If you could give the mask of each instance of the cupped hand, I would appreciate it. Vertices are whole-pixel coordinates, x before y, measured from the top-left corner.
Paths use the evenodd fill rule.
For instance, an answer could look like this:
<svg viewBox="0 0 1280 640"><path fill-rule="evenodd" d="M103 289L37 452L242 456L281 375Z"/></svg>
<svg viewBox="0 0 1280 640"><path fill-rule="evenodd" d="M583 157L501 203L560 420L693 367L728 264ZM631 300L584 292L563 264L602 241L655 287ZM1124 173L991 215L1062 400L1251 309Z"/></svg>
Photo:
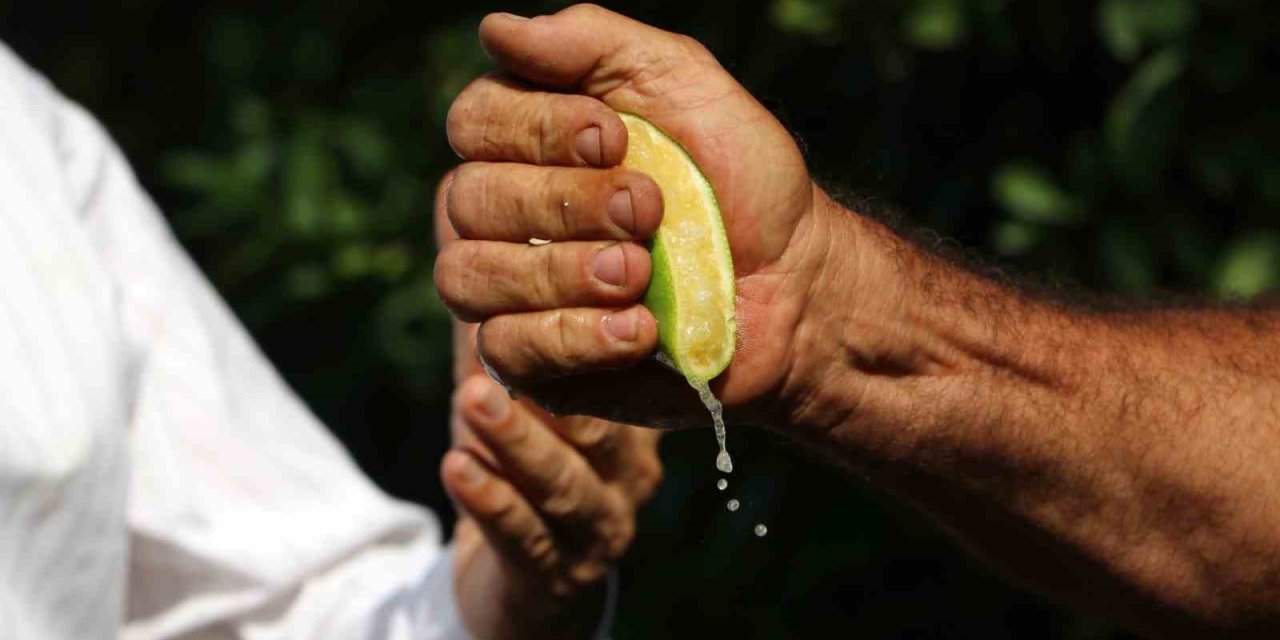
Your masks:
<svg viewBox="0 0 1280 640"><path fill-rule="evenodd" d="M554 418L527 404L512 400L502 388L481 373L464 380L454 397L455 444L442 463L441 476L461 515L455 531L455 591L464 622L476 638L545 640L591 637L604 616L604 577L613 563L628 549L634 535L637 507L653 495L662 474L655 447L658 433L587 417Z"/></svg>
<svg viewBox="0 0 1280 640"><path fill-rule="evenodd" d="M644 245L662 220L661 190L646 176L617 167L626 153L627 132L615 111L631 112L650 120L683 145L708 178L720 202L736 270L738 346L731 366L712 384L728 409L747 421L760 414L786 378L801 316L830 241L815 210L824 195L812 183L799 150L784 127L691 38L655 29L596 6L580 5L531 20L500 13L486 17L479 28L483 45L504 71L475 80L455 101L448 118L449 142L465 162L443 180L438 215L446 217L461 238L444 245L434 275L440 295L458 318L480 323L479 352L492 373L513 389L555 412L594 415L641 425L675 427L707 423L706 413L682 379L652 361L657 339L655 318L639 304L650 277L650 260Z"/></svg>

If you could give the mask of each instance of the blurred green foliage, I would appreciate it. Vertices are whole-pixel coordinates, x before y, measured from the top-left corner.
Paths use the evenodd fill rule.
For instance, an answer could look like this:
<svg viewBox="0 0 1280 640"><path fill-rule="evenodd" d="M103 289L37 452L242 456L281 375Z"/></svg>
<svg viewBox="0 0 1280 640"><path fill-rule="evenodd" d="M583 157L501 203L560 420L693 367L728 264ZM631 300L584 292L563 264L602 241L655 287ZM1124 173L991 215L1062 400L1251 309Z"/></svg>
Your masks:
<svg viewBox="0 0 1280 640"><path fill-rule="evenodd" d="M905 208L913 220L985 252L1004 266L1130 295L1172 290L1247 297L1280 287L1280 53L1275 4L1257 0L1043 0L752 0L674 4L648 0L614 7L641 19L698 37L796 133L825 183L844 186ZM431 196L435 181L455 161L441 129L449 102L470 79L491 68L473 35L485 11L552 12L562 3L487 3L453 6L349 1L191 4L156 0L134 0L121 6L0 2L0 36L101 117L123 145L184 241L285 373L384 488L448 513L434 470L446 445L449 382L447 317L431 291ZM775 436L733 428L729 441L741 465L731 487L744 509L729 517L714 484L712 438L703 432L671 435L664 444L669 480L642 518L641 537L626 564L616 637L1112 638L1121 636L1107 622L1073 615L1002 583L913 514L841 472L815 465ZM749 531L762 520L770 536L757 540Z"/></svg>

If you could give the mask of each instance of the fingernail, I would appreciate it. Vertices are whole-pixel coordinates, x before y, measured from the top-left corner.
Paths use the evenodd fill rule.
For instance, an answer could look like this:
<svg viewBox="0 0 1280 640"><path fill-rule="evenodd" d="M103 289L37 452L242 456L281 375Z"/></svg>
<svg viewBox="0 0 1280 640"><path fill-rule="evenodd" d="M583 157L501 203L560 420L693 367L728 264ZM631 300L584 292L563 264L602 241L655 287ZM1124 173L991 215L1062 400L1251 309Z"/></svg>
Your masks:
<svg viewBox="0 0 1280 640"><path fill-rule="evenodd" d="M611 195L607 204L607 212L611 220L618 226L629 233L635 233L635 219L630 189L623 189Z"/></svg>
<svg viewBox="0 0 1280 640"><path fill-rule="evenodd" d="M527 17L521 16L507 12L502 13L498 14L505 19L522 22L529 20Z"/></svg>
<svg viewBox="0 0 1280 640"><path fill-rule="evenodd" d="M592 269L596 278L610 285L621 286L625 284L626 278L626 261L622 245L614 245L597 253L593 260Z"/></svg>
<svg viewBox="0 0 1280 640"><path fill-rule="evenodd" d="M463 483L469 486L477 486L485 480L487 473L470 455L464 454L459 454L462 460L458 470L459 475Z"/></svg>
<svg viewBox="0 0 1280 640"><path fill-rule="evenodd" d="M638 319L635 310L622 311L624 312L609 315L604 318L604 321L607 331L617 339L628 342L636 340L638 336Z"/></svg>
<svg viewBox="0 0 1280 640"><path fill-rule="evenodd" d="M505 420L509 413L509 400L504 391L497 384L488 384L477 406L478 410L491 421L498 422Z"/></svg>
<svg viewBox="0 0 1280 640"><path fill-rule="evenodd" d="M603 163L603 151L601 145L601 136L599 127L593 126L578 133L575 139L575 144L576 150L579 155L587 164L598 166Z"/></svg>

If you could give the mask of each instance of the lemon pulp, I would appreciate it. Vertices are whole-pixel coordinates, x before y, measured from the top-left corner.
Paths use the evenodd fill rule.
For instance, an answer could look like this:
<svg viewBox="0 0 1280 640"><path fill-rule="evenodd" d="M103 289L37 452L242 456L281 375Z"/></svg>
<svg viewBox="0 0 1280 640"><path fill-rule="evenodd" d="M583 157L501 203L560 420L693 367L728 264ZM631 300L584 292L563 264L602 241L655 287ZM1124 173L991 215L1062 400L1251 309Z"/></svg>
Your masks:
<svg viewBox="0 0 1280 640"><path fill-rule="evenodd" d="M628 131L628 149L622 166L649 175L663 191L664 217L651 245L652 277L644 301L658 322L660 358L682 373L712 415L719 450L716 460L717 469L728 474L734 467L727 451L721 404L709 390L708 382L723 371L732 359L736 340L736 324L733 263L719 207L713 189L686 151L656 126L633 114L619 114Z"/></svg>
<svg viewBox="0 0 1280 640"><path fill-rule="evenodd" d="M723 371L731 360L735 345L734 273L732 259L715 195L709 183L681 146L651 123L631 114L620 114L628 130L629 142L623 166L649 175L663 192L664 217L652 243L653 275L644 301L658 319L660 348L689 381L708 381Z"/></svg>

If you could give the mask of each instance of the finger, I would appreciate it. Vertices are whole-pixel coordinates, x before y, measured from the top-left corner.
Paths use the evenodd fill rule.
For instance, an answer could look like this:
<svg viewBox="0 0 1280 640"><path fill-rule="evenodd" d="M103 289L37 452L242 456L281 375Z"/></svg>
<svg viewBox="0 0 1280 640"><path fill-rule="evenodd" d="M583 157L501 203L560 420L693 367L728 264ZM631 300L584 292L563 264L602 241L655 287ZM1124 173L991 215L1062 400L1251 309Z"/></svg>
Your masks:
<svg viewBox="0 0 1280 640"><path fill-rule="evenodd" d="M434 198L434 229L437 248L441 247L459 237L451 222L448 218L447 207L448 196L458 169L454 168L443 176L437 185Z"/></svg>
<svg viewBox="0 0 1280 640"><path fill-rule="evenodd" d="M446 454L441 465L442 482L453 498L458 508L473 519L497 552L514 566L548 572L559 564L561 559L553 534L535 510L511 484L492 472L469 452L454 448Z"/></svg>
<svg viewBox="0 0 1280 640"><path fill-rule="evenodd" d="M473 377L462 388L464 420L500 462L503 474L535 508L553 530L564 532L577 540L587 540L609 548L624 547L630 542L628 505L617 497L578 453L545 425L517 406L502 388L492 381L481 377Z"/></svg>
<svg viewBox="0 0 1280 640"><path fill-rule="evenodd" d="M498 468L499 462L483 442L472 430L463 416L464 406L464 399L461 392L466 380L472 377L488 378L481 372L458 379L451 397L450 417L451 441L455 448L464 449L472 455L478 458L487 466L491 468Z"/></svg>
<svg viewBox="0 0 1280 640"><path fill-rule="evenodd" d="M651 497L661 480L662 468L656 449L661 431L621 424L589 416L569 416L554 423L555 432L576 450L606 482L620 484L625 490L637 505Z"/></svg>
<svg viewBox="0 0 1280 640"><path fill-rule="evenodd" d="M620 169L605 170L542 167L524 164L492 163L467 163L457 169L444 204L450 224L462 238L525 243L532 238L551 240L645 240L653 235L661 222L663 202L660 188L646 174Z"/></svg>
<svg viewBox="0 0 1280 640"><path fill-rule="evenodd" d="M475 350L475 337L478 324L462 322L454 318L452 324L454 363L453 369L455 382L460 382L468 376L483 372L482 367ZM456 170L448 172L437 185L434 201L434 228L437 247L441 247L458 237L447 216L446 202Z"/></svg>
<svg viewBox="0 0 1280 640"><path fill-rule="evenodd" d="M477 339L479 356L505 382L519 389L547 380L575 374L586 374L631 367L646 360L657 347L657 324L647 308L638 305L622 310L583 308L558 309L551 311L497 316L481 324Z"/></svg>
<svg viewBox="0 0 1280 640"><path fill-rule="evenodd" d="M483 320L498 314L537 311L566 307L591 306L615 306L633 303L642 295L649 282L651 265L648 252L637 244L613 242L562 242L542 246L473 240L459 240L447 244L438 256L434 268L436 288L443 301L458 318L467 321Z"/></svg>
<svg viewBox="0 0 1280 640"><path fill-rule="evenodd" d="M516 75L536 84L567 89L576 89L593 96L600 96L631 82L662 77L666 72L694 62L712 59L705 49L691 38L660 30L594 5L575 5L552 15L529 19L509 14L491 14L480 23L479 34L483 47L499 64Z"/></svg>
<svg viewBox="0 0 1280 640"><path fill-rule="evenodd" d="M475 80L462 91L451 106L445 123L449 143L456 153L467 160L506 161L544 165L609 167L621 163L627 146L627 132L621 120L613 110L598 100L587 96L551 93L533 90L504 77L488 75Z"/></svg>
<svg viewBox="0 0 1280 640"><path fill-rule="evenodd" d="M611 481L617 477L625 465L627 453L623 450L627 440L621 430L624 426L587 416L569 416L560 420L554 427L556 434L576 450L604 480Z"/></svg>

